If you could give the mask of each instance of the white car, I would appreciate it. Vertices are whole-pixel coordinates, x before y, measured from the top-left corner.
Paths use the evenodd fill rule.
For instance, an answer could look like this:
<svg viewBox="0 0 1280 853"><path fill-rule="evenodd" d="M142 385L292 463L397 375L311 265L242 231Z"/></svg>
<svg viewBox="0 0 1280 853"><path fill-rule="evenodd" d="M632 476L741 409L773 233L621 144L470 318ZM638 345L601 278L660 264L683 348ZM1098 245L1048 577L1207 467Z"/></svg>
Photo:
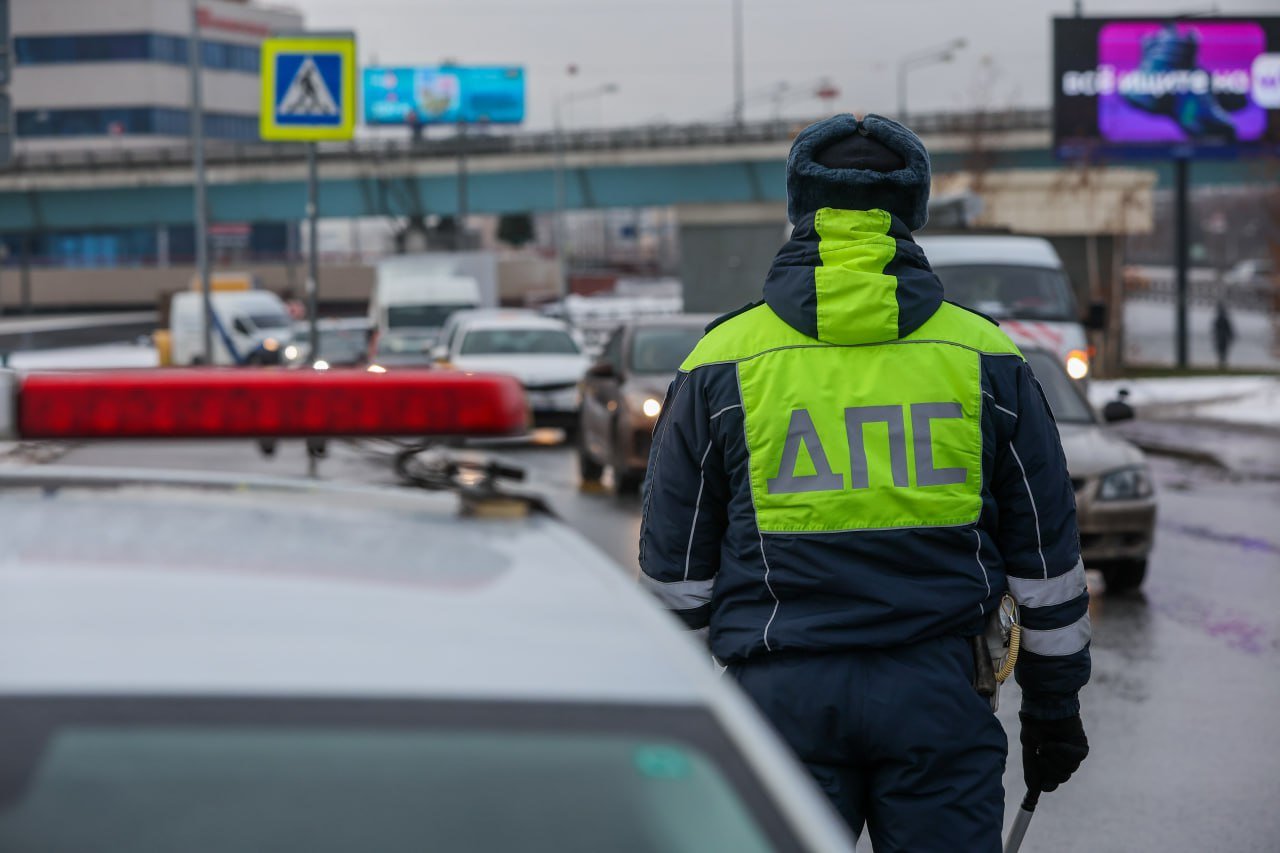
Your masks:
<svg viewBox="0 0 1280 853"><path fill-rule="evenodd" d="M579 418L580 384L589 366L589 359L570 327L562 321L519 312L497 312L472 317L453 331L447 352L443 353L443 362L451 368L467 372L499 373L514 376L525 387L535 426L560 427L571 435L576 433Z"/></svg>
<svg viewBox="0 0 1280 853"><path fill-rule="evenodd" d="M0 851L352 851L849 851L853 843L812 782L732 683L714 676L709 660L631 578L532 501L504 494L481 478L458 478L458 494L228 475L38 467L0 469ZM340 431L384 416L399 435L416 416L428 432L448 431L467 419L499 431L519 428L523 412L505 405L515 384L490 378L483 394L449 373L263 372L229 392L224 376L115 377L104 395L82 376L23 387L0 373L0 435L108 434L120 423L136 434L211 427L204 416L176 406L178 392L244 401L230 416L243 436L263 436L266 423L308 422L331 389L352 405L324 428ZM81 414L87 402L136 410L133 419ZM415 392L421 415L382 403ZM262 416L251 402L268 394L283 406Z"/></svg>

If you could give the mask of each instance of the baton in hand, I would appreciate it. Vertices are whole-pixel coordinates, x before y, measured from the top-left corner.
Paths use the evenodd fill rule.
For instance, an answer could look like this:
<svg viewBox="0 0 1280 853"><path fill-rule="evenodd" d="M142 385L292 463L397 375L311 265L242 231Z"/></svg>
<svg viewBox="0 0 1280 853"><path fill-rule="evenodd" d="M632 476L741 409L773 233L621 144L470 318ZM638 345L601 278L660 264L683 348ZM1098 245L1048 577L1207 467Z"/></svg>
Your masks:
<svg viewBox="0 0 1280 853"><path fill-rule="evenodd" d="M1003 853L1018 853L1037 804L1040 791L1029 789L1026 794L1013 823L1009 836L1004 845Z"/></svg>

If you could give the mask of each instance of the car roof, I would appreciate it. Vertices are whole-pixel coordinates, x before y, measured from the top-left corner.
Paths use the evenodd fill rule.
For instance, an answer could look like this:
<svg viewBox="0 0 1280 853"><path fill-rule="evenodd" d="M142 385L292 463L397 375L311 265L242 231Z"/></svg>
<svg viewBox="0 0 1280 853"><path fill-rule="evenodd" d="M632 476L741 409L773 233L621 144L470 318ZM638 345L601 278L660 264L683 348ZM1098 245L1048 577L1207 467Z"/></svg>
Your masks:
<svg viewBox="0 0 1280 853"><path fill-rule="evenodd" d="M634 328L659 327L686 327L690 326L704 328L716 319L719 315L708 313L700 314L676 314L640 316L626 322L625 325Z"/></svg>
<svg viewBox="0 0 1280 853"><path fill-rule="evenodd" d="M917 241L933 267L972 264L996 264L1034 266L1062 269L1062 262L1050 242L1042 238L1021 236L993 235L941 235L917 237Z"/></svg>
<svg viewBox="0 0 1280 853"><path fill-rule="evenodd" d="M567 323L561 320L532 313L495 313L466 319L463 324L465 332L480 329L543 329L569 331L570 327Z"/></svg>
<svg viewBox="0 0 1280 853"><path fill-rule="evenodd" d="M462 517L454 496L411 490L208 474L137 475L41 467L0 469L0 646L0 693L332 695L695 703L705 694L705 669L650 598L615 564L555 519L536 513L515 520Z"/></svg>

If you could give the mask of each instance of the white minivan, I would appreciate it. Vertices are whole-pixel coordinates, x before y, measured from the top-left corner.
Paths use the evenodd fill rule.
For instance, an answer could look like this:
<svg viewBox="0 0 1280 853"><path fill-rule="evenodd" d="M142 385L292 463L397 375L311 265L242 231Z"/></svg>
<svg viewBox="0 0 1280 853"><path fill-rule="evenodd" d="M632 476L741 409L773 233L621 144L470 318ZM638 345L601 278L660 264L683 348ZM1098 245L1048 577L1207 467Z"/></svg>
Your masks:
<svg viewBox="0 0 1280 853"><path fill-rule="evenodd" d="M482 301L480 286L475 278L459 274L445 261L419 256L402 256L385 260L378 265L377 278L369 305L369 320L371 328L370 361L384 365L416 362L429 363L442 326L455 311L481 307Z"/></svg>
<svg viewBox="0 0 1280 853"><path fill-rule="evenodd" d="M210 294L214 318L212 340L214 365L241 365L278 363L282 349L293 341L294 334L290 317L284 303L275 293L264 290L236 290L232 291L216 291ZM196 291L182 291L172 297L170 310L171 362L177 366L206 364L204 348L204 312L202 294Z"/></svg>
<svg viewBox="0 0 1280 853"><path fill-rule="evenodd" d="M1040 348L1055 354L1071 378L1084 381L1090 370L1088 342L1073 289L1057 252L1048 241L1034 236L976 235L919 236L918 242L943 285L946 299L995 318L1018 346ZM1090 326L1101 325L1100 306L1091 308Z"/></svg>

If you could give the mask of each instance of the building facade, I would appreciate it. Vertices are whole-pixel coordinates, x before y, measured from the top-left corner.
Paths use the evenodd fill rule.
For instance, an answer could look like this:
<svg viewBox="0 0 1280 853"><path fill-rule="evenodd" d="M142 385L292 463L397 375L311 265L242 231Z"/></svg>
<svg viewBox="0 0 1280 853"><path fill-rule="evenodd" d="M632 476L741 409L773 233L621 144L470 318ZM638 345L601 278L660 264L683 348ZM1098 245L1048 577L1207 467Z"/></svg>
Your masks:
<svg viewBox="0 0 1280 853"><path fill-rule="evenodd" d="M10 0L14 152L18 157L189 144L191 131L190 8L188 0ZM301 31L305 22L299 12L243 0L199 0L204 134L210 146L258 140L259 60L261 42L274 34ZM191 226L45 232L0 235L0 261L10 267L45 269L75 269L92 278L91 269L185 266L191 264L196 250ZM210 233L210 247L215 263L234 266L279 260L297 252L296 223L222 223ZM9 295L0 291L0 314L22 309Z"/></svg>
<svg viewBox="0 0 1280 853"><path fill-rule="evenodd" d="M189 56L190 12L187 0L10 0L13 74L11 86L16 153L100 147L136 147L187 142L191 131ZM205 135L211 140L253 141L258 135L259 46L264 39L276 33L302 30L304 18L295 11L238 0L200 0L199 9Z"/></svg>

